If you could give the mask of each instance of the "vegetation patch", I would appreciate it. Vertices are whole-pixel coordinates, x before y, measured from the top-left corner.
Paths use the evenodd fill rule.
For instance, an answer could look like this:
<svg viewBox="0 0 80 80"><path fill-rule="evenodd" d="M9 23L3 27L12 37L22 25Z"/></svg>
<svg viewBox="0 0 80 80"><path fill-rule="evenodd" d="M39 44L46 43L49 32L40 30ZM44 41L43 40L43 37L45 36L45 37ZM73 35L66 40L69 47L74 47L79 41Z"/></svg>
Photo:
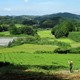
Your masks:
<svg viewBox="0 0 80 80"><path fill-rule="evenodd" d="M7 62L0 62L0 67L3 67L13 65L11 63Z"/></svg>
<svg viewBox="0 0 80 80"><path fill-rule="evenodd" d="M70 32L68 38L69 38L77 42L80 42L80 32Z"/></svg>

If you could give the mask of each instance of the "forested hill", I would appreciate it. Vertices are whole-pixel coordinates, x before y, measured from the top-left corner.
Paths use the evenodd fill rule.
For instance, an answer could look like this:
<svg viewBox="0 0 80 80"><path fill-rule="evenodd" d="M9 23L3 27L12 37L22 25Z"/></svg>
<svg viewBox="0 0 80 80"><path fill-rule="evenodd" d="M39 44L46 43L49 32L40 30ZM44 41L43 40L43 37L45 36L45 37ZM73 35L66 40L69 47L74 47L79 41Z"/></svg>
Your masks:
<svg viewBox="0 0 80 80"><path fill-rule="evenodd" d="M45 19L50 18L48 19L52 18L59 17L71 19L74 20L72 19L79 20L80 19L80 15L70 13L66 12L62 13L58 13L46 15L40 16L28 15L15 16L0 16L0 20L4 18L8 19L6 18L18 19L16 20L20 19L18 20L25 19L31 19L38 20Z"/></svg>
<svg viewBox="0 0 80 80"><path fill-rule="evenodd" d="M70 13L64 12L66 13L59 13L47 15L40 16L35 18L37 20L38 20L51 19L55 18L56 17L60 17L69 19L76 20L80 20L80 15Z"/></svg>
<svg viewBox="0 0 80 80"><path fill-rule="evenodd" d="M39 16L32 16L28 15L14 16L0 16L0 26L9 25L16 24L20 24L33 26L39 28L51 28L58 24L59 24L65 20L67 19L72 20L76 20L79 24L80 22L80 15L69 13L65 13L67 12L63 13L59 13L47 15Z"/></svg>

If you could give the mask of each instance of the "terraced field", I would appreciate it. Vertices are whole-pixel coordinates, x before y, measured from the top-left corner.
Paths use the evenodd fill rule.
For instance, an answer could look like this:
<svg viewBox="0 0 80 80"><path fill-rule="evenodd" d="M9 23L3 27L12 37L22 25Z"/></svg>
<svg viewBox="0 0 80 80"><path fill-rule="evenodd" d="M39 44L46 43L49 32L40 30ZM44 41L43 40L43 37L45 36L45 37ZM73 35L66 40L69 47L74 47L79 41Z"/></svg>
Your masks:
<svg viewBox="0 0 80 80"><path fill-rule="evenodd" d="M50 73L52 75L57 71L61 71L65 72L64 75L67 76L65 75L67 71L67 74L70 74L69 70L69 66L68 61L71 60L73 61L73 70L75 71L79 71L80 67L80 54L59 54L52 52L59 46L53 45L49 45L45 44L47 45L33 44L25 44L17 46L16 46L8 48L9 47L4 48L0 48L0 64L2 64L2 67L0 67L0 72L3 73L18 73L18 74L26 72L27 75L30 75L30 73L32 78L33 73L34 71L36 75L36 72L38 72L37 75L40 72L39 76L40 75L43 73L48 74L48 77ZM51 41L54 42L56 40L62 42L68 43L73 47L80 47L80 43L67 38L56 39L52 34L51 36L50 30L44 30L46 31L41 31L37 33L41 36L42 39L46 39L45 38L49 40L47 41ZM3 66L6 64L8 66ZM19 76L21 76L20 74ZM60 76L62 76L61 74Z"/></svg>

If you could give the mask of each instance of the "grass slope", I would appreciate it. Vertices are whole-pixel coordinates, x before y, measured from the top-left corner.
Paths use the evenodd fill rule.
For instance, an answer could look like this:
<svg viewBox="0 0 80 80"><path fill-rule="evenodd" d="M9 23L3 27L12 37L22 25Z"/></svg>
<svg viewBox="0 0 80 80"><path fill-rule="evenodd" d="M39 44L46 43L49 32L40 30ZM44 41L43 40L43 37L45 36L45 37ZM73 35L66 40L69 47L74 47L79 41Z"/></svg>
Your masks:
<svg viewBox="0 0 80 80"><path fill-rule="evenodd" d="M9 62L16 65L22 65L24 68L26 65L26 70L28 66L28 69L33 68L39 69L38 68L45 70L60 70L69 69L69 66L68 61L71 60L73 61L73 69L80 69L80 63L79 65L80 61L79 63L80 59L79 54L74 55L72 54L66 54L68 55L62 54L63 55L59 54L61 55L57 54L37 54L23 53L10 53L6 54L7 53L3 54L0 54L0 61Z"/></svg>
<svg viewBox="0 0 80 80"><path fill-rule="evenodd" d="M55 51L53 50L57 48L57 46L46 45L42 45L32 44L24 44L22 45L9 48L6 48L0 49L0 53L4 53L17 52L25 52L34 53L36 51Z"/></svg>

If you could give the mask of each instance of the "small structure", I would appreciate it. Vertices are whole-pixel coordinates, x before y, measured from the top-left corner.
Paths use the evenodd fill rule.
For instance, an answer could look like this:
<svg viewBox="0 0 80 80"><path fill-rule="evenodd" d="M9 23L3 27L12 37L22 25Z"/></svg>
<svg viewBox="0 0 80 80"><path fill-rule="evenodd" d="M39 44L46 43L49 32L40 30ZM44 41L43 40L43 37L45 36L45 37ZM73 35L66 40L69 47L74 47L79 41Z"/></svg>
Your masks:
<svg viewBox="0 0 80 80"><path fill-rule="evenodd" d="M0 46L8 46L9 42L11 42L15 39L11 38L4 38L6 37L2 38L1 36L0 41Z"/></svg>

